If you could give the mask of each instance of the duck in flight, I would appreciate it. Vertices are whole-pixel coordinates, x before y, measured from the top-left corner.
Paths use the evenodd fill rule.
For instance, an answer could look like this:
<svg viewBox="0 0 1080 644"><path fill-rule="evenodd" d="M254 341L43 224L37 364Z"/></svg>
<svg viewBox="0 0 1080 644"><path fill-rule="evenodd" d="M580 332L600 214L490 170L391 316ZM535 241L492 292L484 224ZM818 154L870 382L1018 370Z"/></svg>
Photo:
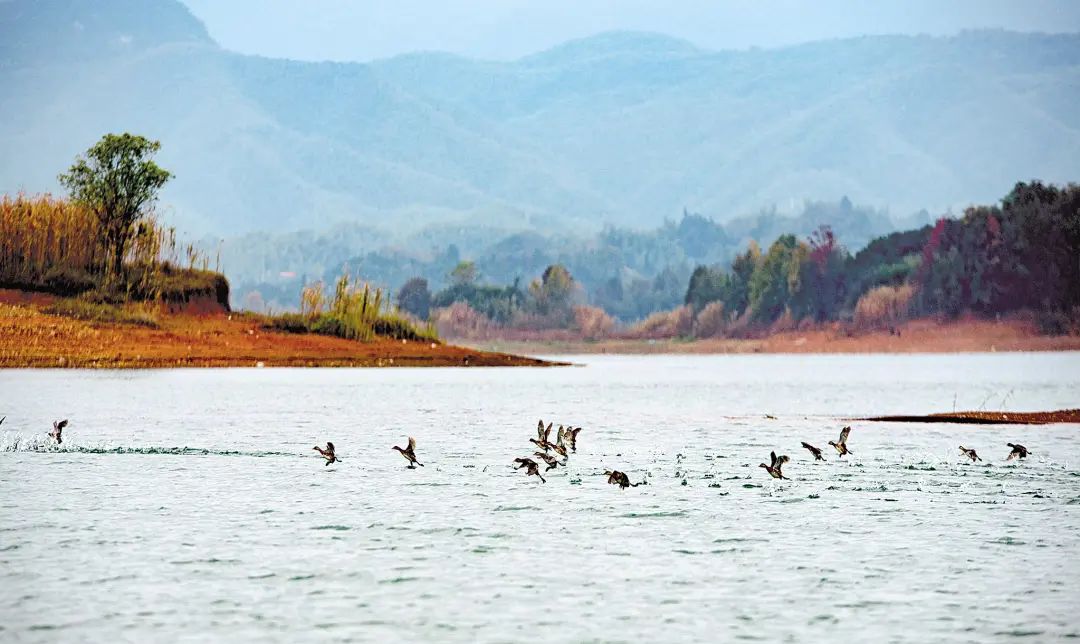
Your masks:
<svg viewBox="0 0 1080 644"><path fill-rule="evenodd" d="M514 462L518 464L516 469L525 469L527 476L538 476L542 482L546 484L546 480L540 472L538 464L530 458L524 457L522 458L517 458Z"/></svg>
<svg viewBox="0 0 1080 644"><path fill-rule="evenodd" d="M53 429L48 435L55 440L57 444L62 444L62 430L68 425L69 421L66 419L59 421L53 421Z"/></svg>
<svg viewBox="0 0 1080 644"><path fill-rule="evenodd" d="M788 456L784 455L778 457L773 450L770 454L771 458L771 462L768 466L764 463L759 464L759 467L764 468L773 478L780 479L788 479L782 473L782 465L790 460Z"/></svg>
<svg viewBox="0 0 1080 644"><path fill-rule="evenodd" d="M1024 459L1028 456L1029 450L1021 444L1006 443L1012 450L1006 460L1012 460L1016 458Z"/></svg>
<svg viewBox="0 0 1080 644"><path fill-rule="evenodd" d="M325 449L315 446L312 449L320 454L326 461L325 465L327 466L338 461L333 443L328 441Z"/></svg>
<svg viewBox="0 0 1080 644"><path fill-rule="evenodd" d="M563 427L561 425L558 431L556 443L547 445L553 450L562 457L567 458L568 454L567 448L565 442L566 433Z"/></svg>
<svg viewBox="0 0 1080 644"><path fill-rule="evenodd" d="M576 438L578 434L582 429L581 427L573 428L568 427L565 433L565 435L571 451L576 453Z"/></svg>
<svg viewBox="0 0 1080 644"><path fill-rule="evenodd" d="M538 436L534 439L528 439L533 443L546 452L551 448L551 443L549 442L549 438L552 428L553 422L547 424L546 429L541 418L538 424L537 430Z"/></svg>
<svg viewBox="0 0 1080 644"><path fill-rule="evenodd" d="M829 441L829 445L833 446L837 451L841 459L844 455L853 454L847 447L846 442L851 431L851 426L847 426L842 429L838 442Z"/></svg>
<svg viewBox="0 0 1080 644"><path fill-rule="evenodd" d="M549 471L556 468L559 463L557 459L552 456L541 451L537 451L533 454L538 457L545 462L548 466L545 471Z"/></svg>
<svg viewBox="0 0 1080 644"><path fill-rule="evenodd" d="M824 461L821 449L814 446L806 442L802 442L801 445L809 451L810 451L816 460L820 461Z"/></svg>
<svg viewBox="0 0 1080 644"><path fill-rule="evenodd" d="M416 460L415 451L416 440L412 437L408 437L407 447L403 450L400 446L395 446L391 449L398 451L403 457L409 461L408 469L415 469L416 465L424 466Z"/></svg>
<svg viewBox="0 0 1080 644"><path fill-rule="evenodd" d="M631 484L629 480L628 475L620 471L614 470L607 470L603 474L608 477L607 483L617 485L622 489L626 489L628 487L636 487L642 484L638 483Z"/></svg>
<svg viewBox="0 0 1080 644"><path fill-rule="evenodd" d="M982 460L977 454L975 449L965 448L962 444L959 448L961 454L969 458L973 462Z"/></svg>

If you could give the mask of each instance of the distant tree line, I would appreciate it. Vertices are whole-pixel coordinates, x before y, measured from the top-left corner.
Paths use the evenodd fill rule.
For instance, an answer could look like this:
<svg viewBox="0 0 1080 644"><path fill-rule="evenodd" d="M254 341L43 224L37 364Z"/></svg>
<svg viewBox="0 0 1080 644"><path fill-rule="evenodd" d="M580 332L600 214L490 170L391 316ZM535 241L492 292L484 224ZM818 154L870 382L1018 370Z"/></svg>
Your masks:
<svg viewBox="0 0 1080 644"><path fill-rule="evenodd" d="M917 227L892 233L880 212L854 206L846 198L834 203L808 203L799 218L783 218L770 211L722 225L700 215L684 211L682 219L649 232L608 227L592 238L553 239L534 233L517 233L481 247L474 261L453 242L429 252L380 250L350 259L349 266L375 283L374 275L396 274L398 307L421 319L448 317L474 329L563 329L599 333L614 329L640 337L667 334L694 336L738 335L772 328L837 321L892 329L911 316L953 316L966 312L991 316L1023 309L1034 311L1047 332L1074 328L1080 313L1079 187L1020 182L998 205L970 207L959 217L932 218L924 212L909 219ZM755 240L775 240L763 248ZM476 248L477 238L465 244Z"/></svg>
<svg viewBox="0 0 1080 644"><path fill-rule="evenodd" d="M569 328L574 323L575 307L581 306L584 300L580 286L565 267L557 264L548 266L541 276L531 282L526 290L520 287L520 279L507 286L481 285L475 263L462 260L450 273L450 284L434 294L430 292L427 281L422 278L412 278L398 291L396 302L399 309L421 319L429 319L433 310L449 309L459 304L467 307L468 315L491 325L540 329Z"/></svg>
<svg viewBox="0 0 1080 644"><path fill-rule="evenodd" d="M506 320L508 300L525 294L527 282L557 263L570 272L586 302L627 323L682 305L693 266L728 263L750 240L772 239L783 233L808 235L824 220L848 243L859 246L896 228L885 212L854 205L846 198L831 202L806 202L799 216L782 216L772 209L722 223L687 210L678 218L649 231L607 226L594 234L547 235L535 232L506 233L479 228L451 228L426 230L394 243L377 231L359 228L337 229L331 234L254 235L225 242L222 256L242 306L294 307L298 285L313 280L332 281L344 266L369 282L397 290L416 277L425 280L433 293L454 285L453 270L461 261L471 261L482 278L477 282L489 285L484 297L495 319ZM248 293L253 304L243 302ZM217 248L215 239L207 248ZM924 213L922 223L931 221Z"/></svg>
<svg viewBox="0 0 1080 644"><path fill-rule="evenodd" d="M618 332L630 337L721 336L836 321L893 329L906 319L918 316L955 316L965 311L987 316L1022 310L1035 311L1046 332L1063 332L1080 324L1080 185L1057 187L1035 182L1018 184L998 205L969 207L959 219L941 218L935 224L877 237L853 256L839 241L830 226L820 226L804 238L784 233L763 251L753 240L727 264L699 264L690 274L681 300ZM422 318L442 315L453 323L446 333L498 333L498 329L562 329L595 334L617 329L594 290L590 295L563 264L551 264L524 289L518 279L508 285L483 284L476 263L461 260L448 274L446 287L432 294L423 278L410 279L398 293L398 307ZM687 226L702 226L696 217L686 216ZM689 240L705 234L699 229Z"/></svg>
<svg viewBox="0 0 1080 644"><path fill-rule="evenodd" d="M867 322L895 321L900 318L923 315L955 316L966 310L989 316L1024 309L1038 311L1050 331L1061 331L1065 320L1075 320L1080 304L1080 186L1057 187L1036 182L1017 184L998 206L969 207L959 219L940 218L934 225L877 238L853 256L838 244L830 229L824 226L805 240L783 234L763 253L754 245L736 257L727 270L718 266L698 266L691 276L684 303L698 316L711 306L710 316L722 310L722 321L728 330L775 324L862 318Z"/></svg>

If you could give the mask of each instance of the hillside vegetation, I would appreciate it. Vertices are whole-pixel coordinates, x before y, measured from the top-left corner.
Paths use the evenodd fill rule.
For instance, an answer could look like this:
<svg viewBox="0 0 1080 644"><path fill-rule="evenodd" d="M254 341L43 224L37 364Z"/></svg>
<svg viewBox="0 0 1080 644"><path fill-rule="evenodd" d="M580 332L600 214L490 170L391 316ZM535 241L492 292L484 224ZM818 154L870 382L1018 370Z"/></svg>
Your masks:
<svg viewBox="0 0 1080 644"><path fill-rule="evenodd" d="M424 280L408 282L398 295L403 308L430 308L446 334L453 337L522 339L537 331L569 331L531 337L598 339L614 337L643 339L748 337L839 322L849 331L883 329L896 334L905 322L918 317L955 318L965 312L984 317L1021 312L1033 313L1042 333L1080 335L1080 185L1060 187L1034 182L1018 184L998 205L969 207L959 219L940 218L936 224L879 237L852 255L826 225L804 238L785 233L764 249L753 242L728 264L699 265L690 276L682 305L650 315L636 324L620 327L604 310L590 305L574 276L562 264L551 265L525 289L519 282L502 287L477 284L475 265L463 261L452 271L453 284L427 297Z"/></svg>
<svg viewBox="0 0 1080 644"><path fill-rule="evenodd" d="M410 232L433 223L461 222L512 231L577 229L595 233L602 225L652 227L685 208L722 222L772 203L787 212L807 200L850 200L902 214L989 202L1019 178L1039 177L1058 184L1080 175L1080 36L974 32L945 38L880 36L815 43L772 50L711 52L657 34L607 33L510 62L477 61L441 54L415 54L372 63L307 63L240 55L221 49L192 15L176 0L100 0L92 2L13 0L0 3L6 38L0 39L0 136L15 153L0 156L0 192L55 190L55 170L104 132L135 129L163 142L162 162L177 174L161 195L170 221L186 233L228 235L254 231L279 232L351 222Z"/></svg>

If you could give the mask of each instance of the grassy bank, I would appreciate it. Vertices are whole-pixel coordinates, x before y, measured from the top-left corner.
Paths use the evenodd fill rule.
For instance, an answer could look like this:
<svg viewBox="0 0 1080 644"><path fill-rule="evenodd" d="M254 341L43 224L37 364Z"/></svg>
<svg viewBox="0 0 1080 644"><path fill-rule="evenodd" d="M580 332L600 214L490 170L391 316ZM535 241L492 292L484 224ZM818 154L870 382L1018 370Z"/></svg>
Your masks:
<svg viewBox="0 0 1080 644"><path fill-rule="evenodd" d="M76 300L22 291L0 290L0 368L50 367L87 368L246 367L264 366L351 367L430 366L547 366L553 363L534 359L455 346L439 342L377 337L364 342L314 333L287 333L268 327L263 316L220 312L199 314L170 312L164 304L151 308L131 304L88 307Z"/></svg>
<svg viewBox="0 0 1080 644"><path fill-rule="evenodd" d="M209 258L191 247L178 249L174 231L149 218L139 222L126 245L120 268L109 267L107 237L97 215L85 206L46 195L31 197L21 196L0 198L0 288L46 294L60 298L41 312L95 323L159 328L161 313L220 313L229 311L229 284L222 274L209 270ZM254 317L253 323L261 328L295 334L312 334L366 342L382 338L412 341L439 341L434 326L424 325L397 312L380 289L341 276L328 296L321 283L309 286L299 295L303 304L301 313ZM180 253L186 255L187 267L181 265Z"/></svg>

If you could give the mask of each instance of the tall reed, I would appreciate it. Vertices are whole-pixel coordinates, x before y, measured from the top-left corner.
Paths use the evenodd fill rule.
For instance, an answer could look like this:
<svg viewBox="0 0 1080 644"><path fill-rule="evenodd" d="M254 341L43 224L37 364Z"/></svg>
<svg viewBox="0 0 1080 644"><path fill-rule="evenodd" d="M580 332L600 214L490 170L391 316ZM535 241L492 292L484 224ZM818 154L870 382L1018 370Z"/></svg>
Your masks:
<svg viewBox="0 0 1080 644"><path fill-rule="evenodd" d="M117 295L137 299L168 298L173 291L197 291L215 288L214 279L195 270L196 263L201 263L205 272L209 259L190 245L186 249L189 270L178 269L179 259L175 230L164 226L152 216L140 221L127 247L124 259L125 271L119 283L105 284L108 254L101 225L93 212L83 206L45 194L31 197L20 193L14 197L7 195L0 196L0 286L44 290L67 295L104 287Z"/></svg>
<svg viewBox="0 0 1080 644"><path fill-rule="evenodd" d="M306 331L361 341L371 340L378 336L398 339L438 341L438 334L432 324L421 326L394 308L382 289L351 278L344 273L335 283L332 297L326 296L322 282L317 282L304 287L301 293L300 316L284 315L271 321L271 327L294 332Z"/></svg>
<svg viewBox="0 0 1080 644"><path fill-rule="evenodd" d="M20 194L13 198L7 195L0 198L0 282L12 286L44 284L49 275L59 270L68 270L90 276L104 271L104 258L100 230L97 218L85 208L48 195L42 195L31 198Z"/></svg>

